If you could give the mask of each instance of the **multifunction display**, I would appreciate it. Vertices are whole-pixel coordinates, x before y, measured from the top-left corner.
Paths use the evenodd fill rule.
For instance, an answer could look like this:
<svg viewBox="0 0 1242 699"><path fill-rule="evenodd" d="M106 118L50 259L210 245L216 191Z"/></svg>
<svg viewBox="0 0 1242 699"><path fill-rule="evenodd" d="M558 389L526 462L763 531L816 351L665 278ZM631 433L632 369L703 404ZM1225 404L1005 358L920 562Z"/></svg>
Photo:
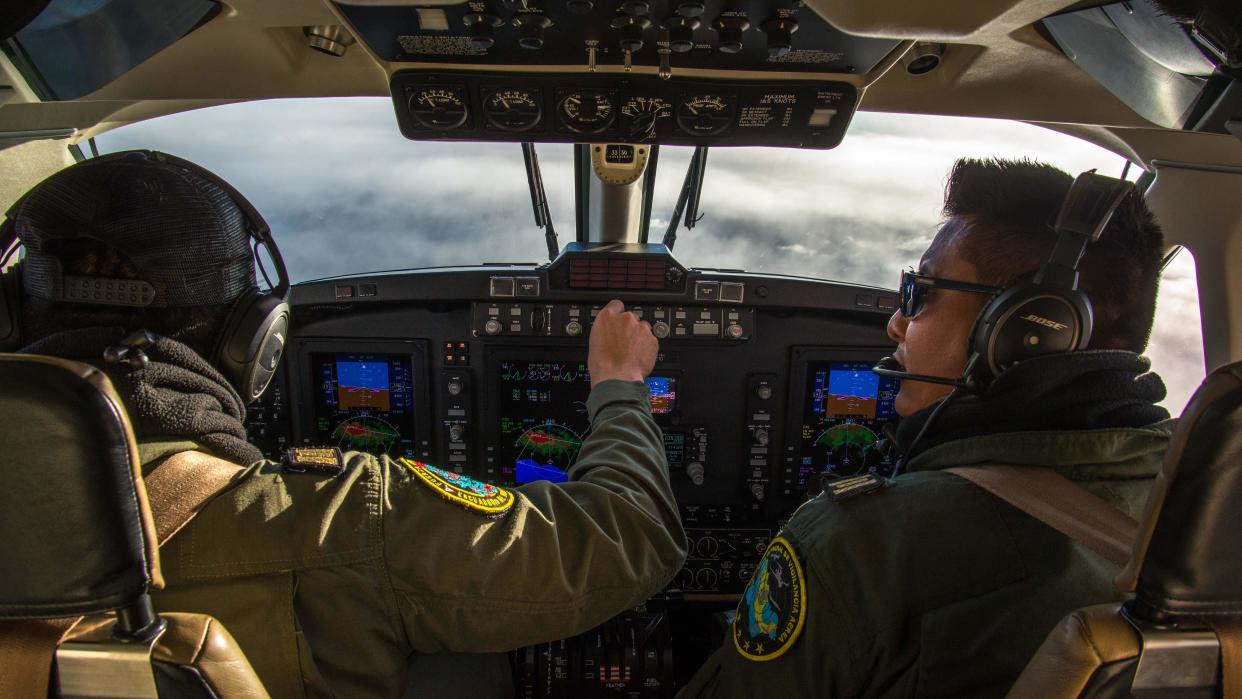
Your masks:
<svg viewBox="0 0 1242 699"><path fill-rule="evenodd" d="M378 455L415 457L415 428L414 379L410 355L370 353L312 353L310 357L314 383L317 388L315 407L315 443L337 445L342 449L362 451Z"/></svg>
<svg viewBox="0 0 1242 699"><path fill-rule="evenodd" d="M585 362L515 360L498 362L495 370L499 443L495 447L501 480L516 483L544 480L562 482L568 479L567 472L576 460L589 424L586 403L590 393L590 376ZM646 378L652 412L656 415L669 415L677 408L677 377L656 375ZM684 460L684 439L682 444L665 444L679 462Z"/></svg>
<svg viewBox="0 0 1242 699"><path fill-rule="evenodd" d="M826 472L831 476L847 476L875 468L884 471L891 466L891 455L880 447L884 425L896 419L894 401L899 387L896 380L879 377L871 371L873 362L810 361L807 365L797 476L798 486L803 489L813 484L808 481Z"/></svg>

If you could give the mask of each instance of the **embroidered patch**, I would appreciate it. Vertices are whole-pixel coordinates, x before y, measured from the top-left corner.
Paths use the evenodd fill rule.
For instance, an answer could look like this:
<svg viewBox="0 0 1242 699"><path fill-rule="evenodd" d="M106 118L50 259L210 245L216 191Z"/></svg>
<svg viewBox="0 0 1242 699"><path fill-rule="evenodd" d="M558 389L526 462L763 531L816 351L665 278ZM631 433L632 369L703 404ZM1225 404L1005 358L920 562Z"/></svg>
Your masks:
<svg viewBox="0 0 1242 699"><path fill-rule="evenodd" d="M503 514L513 505L515 497L511 491L484 483L464 475L454 473L403 457L399 462L407 467L425 484L450 501L464 506L469 509L491 515Z"/></svg>
<svg viewBox="0 0 1242 699"><path fill-rule="evenodd" d="M790 542L779 535L768 546L737 608L732 633L735 647L742 656L754 661L768 661L780 657L792 646L799 636L804 624L807 592L802 568Z"/></svg>
<svg viewBox="0 0 1242 699"><path fill-rule="evenodd" d="M343 472L346 468L342 452L338 447L294 447L286 450L283 455L281 461L283 468L290 471L321 473L336 476Z"/></svg>
<svg viewBox="0 0 1242 699"><path fill-rule="evenodd" d="M859 475L831 480L824 483L824 492L834 501L842 501L860 495L878 490L888 485L888 481L871 474Z"/></svg>

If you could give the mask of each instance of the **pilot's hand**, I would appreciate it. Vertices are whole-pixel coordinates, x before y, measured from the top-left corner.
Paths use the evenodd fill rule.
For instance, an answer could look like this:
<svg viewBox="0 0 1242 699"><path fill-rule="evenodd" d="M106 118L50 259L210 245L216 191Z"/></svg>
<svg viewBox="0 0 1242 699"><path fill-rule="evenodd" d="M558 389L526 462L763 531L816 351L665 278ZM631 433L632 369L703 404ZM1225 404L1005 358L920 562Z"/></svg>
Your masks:
<svg viewBox="0 0 1242 699"><path fill-rule="evenodd" d="M626 312L623 302L614 299L600 310L593 323L589 340L588 370L591 376L592 387L603 381L614 379L629 381L642 381L653 369L659 346L658 341L652 333L649 323L640 320L632 313Z"/></svg>

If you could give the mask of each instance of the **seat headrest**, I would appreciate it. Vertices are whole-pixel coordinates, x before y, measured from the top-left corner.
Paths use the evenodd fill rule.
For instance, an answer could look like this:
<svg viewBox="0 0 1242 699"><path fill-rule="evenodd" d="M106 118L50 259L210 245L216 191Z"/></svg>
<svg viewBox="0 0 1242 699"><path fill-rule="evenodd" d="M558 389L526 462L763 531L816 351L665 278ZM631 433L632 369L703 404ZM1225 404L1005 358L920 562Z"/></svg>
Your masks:
<svg viewBox="0 0 1242 699"><path fill-rule="evenodd" d="M1238 533L1242 526L1242 361L1216 369L1203 382L1183 412L1166 453L1162 471L1150 496L1145 519L1140 525L1141 539L1127 573L1132 576L1139 611L1171 622L1180 616L1193 617L1205 614L1242 614L1242 546L1238 546Z"/></svg>
<svg viewBox="0 0 1242 699"><path fill-rule="evenodd" d="M153 525L142 482L134 436L122 404L104 373L89 365L37 355L0 354L0 489L3 493L0 523L0 618L41 618L70 616L116 609L132 602L152 586L161 586Z"/></svg>

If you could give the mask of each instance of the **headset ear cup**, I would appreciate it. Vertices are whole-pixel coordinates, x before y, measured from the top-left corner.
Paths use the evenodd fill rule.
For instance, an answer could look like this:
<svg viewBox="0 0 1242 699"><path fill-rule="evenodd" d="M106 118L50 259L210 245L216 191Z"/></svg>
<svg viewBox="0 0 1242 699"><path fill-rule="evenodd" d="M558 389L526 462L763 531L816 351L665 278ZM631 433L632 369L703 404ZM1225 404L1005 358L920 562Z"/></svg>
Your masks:
<svg viewBox="0 0 1242 699"><path fill-rule="evenodd" d="M214 362L247 403L253 402L263 393L277 369L282 358L289 325L289 306L281 297L252 290L239 300L231 313L215 353Z"/></svg>
<svg viewBox="0 0 1242 699"><path fill-rule="evenodd" d="M0 273L0 351L16 351L20 345L20 303L21 299L19 266L20 262L11 268Z"/></svg>
<svg viewBox="0 0 1242 699"><path fill-rule="evenodd" d="M1038 356L1084 349L1089 342L1092 326L1092 312L1087 296L1078 290L1050 287L1027 281L1016 284L993 299L978 317L972 337L972 351L980 356L979 367L986 380L993 379L1013 364Z"/></svg>

